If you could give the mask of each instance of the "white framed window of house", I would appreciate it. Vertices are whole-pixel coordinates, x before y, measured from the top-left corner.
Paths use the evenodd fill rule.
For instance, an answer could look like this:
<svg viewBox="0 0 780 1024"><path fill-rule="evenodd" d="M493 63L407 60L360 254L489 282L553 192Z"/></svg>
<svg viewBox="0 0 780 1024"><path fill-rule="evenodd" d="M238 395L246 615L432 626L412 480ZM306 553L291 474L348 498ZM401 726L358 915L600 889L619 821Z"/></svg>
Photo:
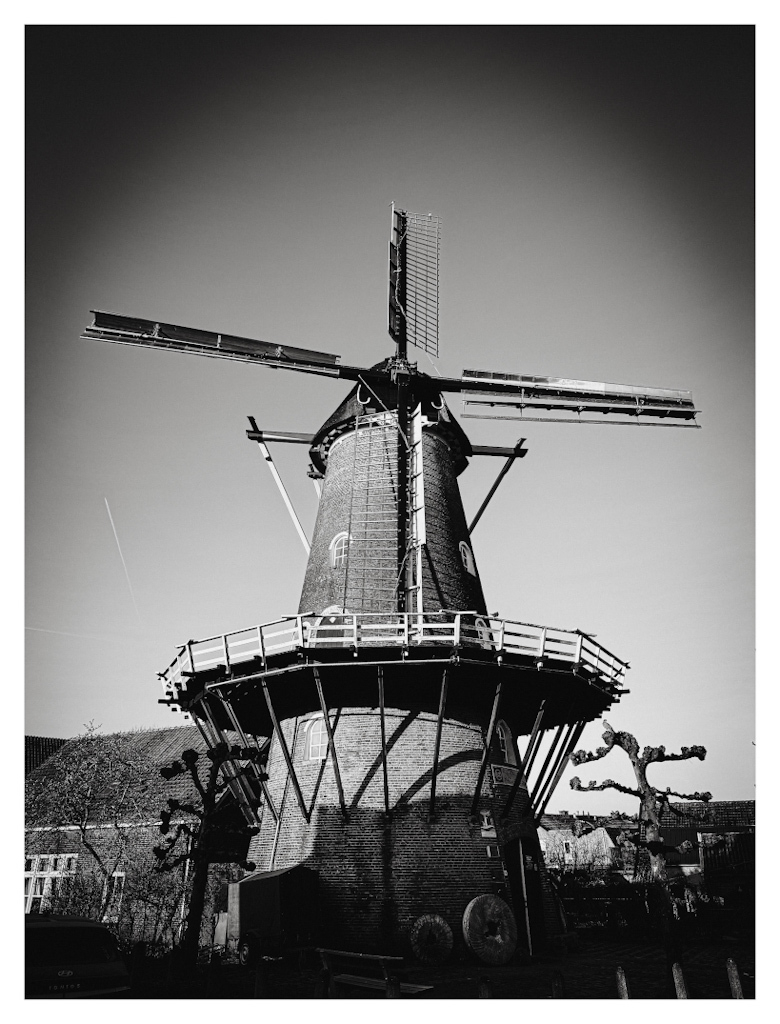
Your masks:
<svg viewBox="0 0 780 1024"><path fill-rule="evenodd" d="M335 569L344 568L347 563L350 537L348 532L343 531L336 534L332 540L329 547L331 567Z"/></svg>
<svg viewBox="0 0 780 1024"><path fill-rule="evenodd" d="M321 761L326 759L328 748L328 738L326 725L323 716L320 715L304 723L305 738L304 751L304 761Z"/></svg>
<svg viewBox="0 0 780 1024"><path fill-rule="evenodd" d="M111 876L107 879L104 888L104 894L105 909L102 920L107 923L118 921L120 912L125 883L125 871L118 870L113 872Z"/></svg>
<svg viewBox="0 0 780 1024"><path fill-rule="evenodd" d="M25 913L43 913L48 909L63 879L74 876L78 854L26 854L24 879L25 897Z"/></svg>

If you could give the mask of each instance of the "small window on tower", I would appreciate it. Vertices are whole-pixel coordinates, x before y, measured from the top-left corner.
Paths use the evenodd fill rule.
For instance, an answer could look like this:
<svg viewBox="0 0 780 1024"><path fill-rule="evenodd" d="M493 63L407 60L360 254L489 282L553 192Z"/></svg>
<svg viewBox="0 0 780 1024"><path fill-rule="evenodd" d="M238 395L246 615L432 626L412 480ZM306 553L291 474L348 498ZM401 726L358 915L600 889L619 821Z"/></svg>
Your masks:
<svg viewBox="0 0 780 1024"><path fill-rule="evenodd" d="M346 532L341 532L334 537L330 545L330 563L332 568L343 568L346 564L349 545L349 534Z"/></svg>
<svg viewBox="0 0 780 1024"><path fill-rule="evenodd" d="M476 569L473 554L469 546L464 540L459 543L459 548L462 564L469 574L476 576Z"/></svg>
<svg viewBox="0 0 780 1024"><path fill-rule="evenodd" d="M494 820L491 811L480 811L481 819L481 834L483 838L496 838L496 832Z"/></svg>
<svg viewBox="0 0 780 1024"><path fill-rule="evenodd" d="M305 749L304 757L306 761L321 761L325 759L327 755L328 745L328 736L324 718L321 716L307 722Z"/></svg>
<svg viewBox="0 0 780 1024"><path fill-rule="evenodd" d="M505 764L517 766L517 755L513 737L511 731L505 721L501 720L497 723L497 732L499 745L502 755Z"/></svg>

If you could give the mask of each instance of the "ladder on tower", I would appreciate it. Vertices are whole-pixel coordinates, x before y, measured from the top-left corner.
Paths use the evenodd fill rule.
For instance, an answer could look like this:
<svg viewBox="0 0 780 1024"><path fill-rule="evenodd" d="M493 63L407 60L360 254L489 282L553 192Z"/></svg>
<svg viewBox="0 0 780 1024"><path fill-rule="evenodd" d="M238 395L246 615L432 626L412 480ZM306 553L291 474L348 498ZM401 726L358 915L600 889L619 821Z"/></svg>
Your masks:
<svg viewBox="0 0 780 1024"><path fill-rule="evenodd" d="M349 538L344 587L344 610L353 613L384 613L397 607L398 579L398 485L397 474L399 437L396 417L389 412L356 417L348 524Z"/></svg>
<svg viewBox="0 0 780 1024"><path fill-rule="evenodd" d="M409 459L408 541L406 561L405 606L407 611L417 616L416 622L418 627L422 628L423 602L423 552L426 542L425 505L423 463L423 453L422 408L419 404L413 412L411 424L411 441Z"/></svg>

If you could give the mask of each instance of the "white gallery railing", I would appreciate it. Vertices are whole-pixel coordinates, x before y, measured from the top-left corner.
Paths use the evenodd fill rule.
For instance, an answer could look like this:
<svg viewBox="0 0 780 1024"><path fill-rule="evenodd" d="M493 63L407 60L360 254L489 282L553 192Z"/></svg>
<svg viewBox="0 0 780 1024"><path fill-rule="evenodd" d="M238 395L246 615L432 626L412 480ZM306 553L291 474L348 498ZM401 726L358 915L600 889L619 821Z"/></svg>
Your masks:
<svg viewBox="0 0 780 1024"><path fill-rule="evenodd" d="M268 659L283 653L334 649L398 648L412 650L419 647L480 648L501 655L522 656L538 660L553 667L582 667L605 683L616 686L623 683L628 665L583 633L477 615L473 612L426 613L422 615L415 613L380 614L298 615L184 644L179 649L173 662L160 676L166 691L179 688L190 675L222 667L228 673L237 665L258 658L260 672L270 666Z"/></svg>

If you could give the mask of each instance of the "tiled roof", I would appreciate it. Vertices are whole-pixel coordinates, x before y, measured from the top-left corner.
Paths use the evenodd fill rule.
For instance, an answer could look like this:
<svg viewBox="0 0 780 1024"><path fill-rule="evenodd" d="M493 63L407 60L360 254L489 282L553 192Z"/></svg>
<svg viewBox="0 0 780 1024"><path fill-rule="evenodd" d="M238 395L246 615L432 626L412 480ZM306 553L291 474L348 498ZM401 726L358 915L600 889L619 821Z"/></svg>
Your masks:
<svg viewBox="0 0 780 1024"><path fill-rule="evenodd" d="M688 826L703 829L718 829L726 831L755 828L755 801L721 801L699 802L693 801L689 803L676 803L672 805L680 814L666 809L661 817L661 827L679 827Z"/></svg>
<svg viewBox="0 0 780 1024"><path fill-rule="evenodd" d="M37 768L68 741L58 738L33 736L25 736L25 776Z"/></svg>
<svg viewBox="0 0 780 1024"><path fill-rule="evenodd" d="M546 830L571 830L575 820L575 816L565 813L559 813L557 814L543 814L541 817L540 826Z"/></svg>
<svg viewBox="0 0 780 1024"><path fill-rule="evenodd" d="M208 747L196 725L161 729L145 729L121 733L99 734L107 739L121 739L130 751L137 754L149 767L149 783L159 795L161 804L170 797L183 802L197 802L197 792L188 771L169 780L163 780L159 774L159 769L179 758L184 750L193 749L202 755ZM55 778L68 759L77 750L80 737L61 742L57 751L31 773L28 781L33 782L39 778ZM202 767L200 774L203 779L205 765L210 763L203 757L199 763ZM237 737L228 734L228 741L238 741Z"/></svg>
<svg viewBox="0 0 780 1024"><path fill-rule="evenodd" d="M543 814L539 826L548 831L554 831L559 830L572 831L576 822L584 823L596 828L603 827L608 830L627 831L635 830L637 826L636 821L614 818L608 816L604 817L589 815L561 813L557 814Z"/></svg>

